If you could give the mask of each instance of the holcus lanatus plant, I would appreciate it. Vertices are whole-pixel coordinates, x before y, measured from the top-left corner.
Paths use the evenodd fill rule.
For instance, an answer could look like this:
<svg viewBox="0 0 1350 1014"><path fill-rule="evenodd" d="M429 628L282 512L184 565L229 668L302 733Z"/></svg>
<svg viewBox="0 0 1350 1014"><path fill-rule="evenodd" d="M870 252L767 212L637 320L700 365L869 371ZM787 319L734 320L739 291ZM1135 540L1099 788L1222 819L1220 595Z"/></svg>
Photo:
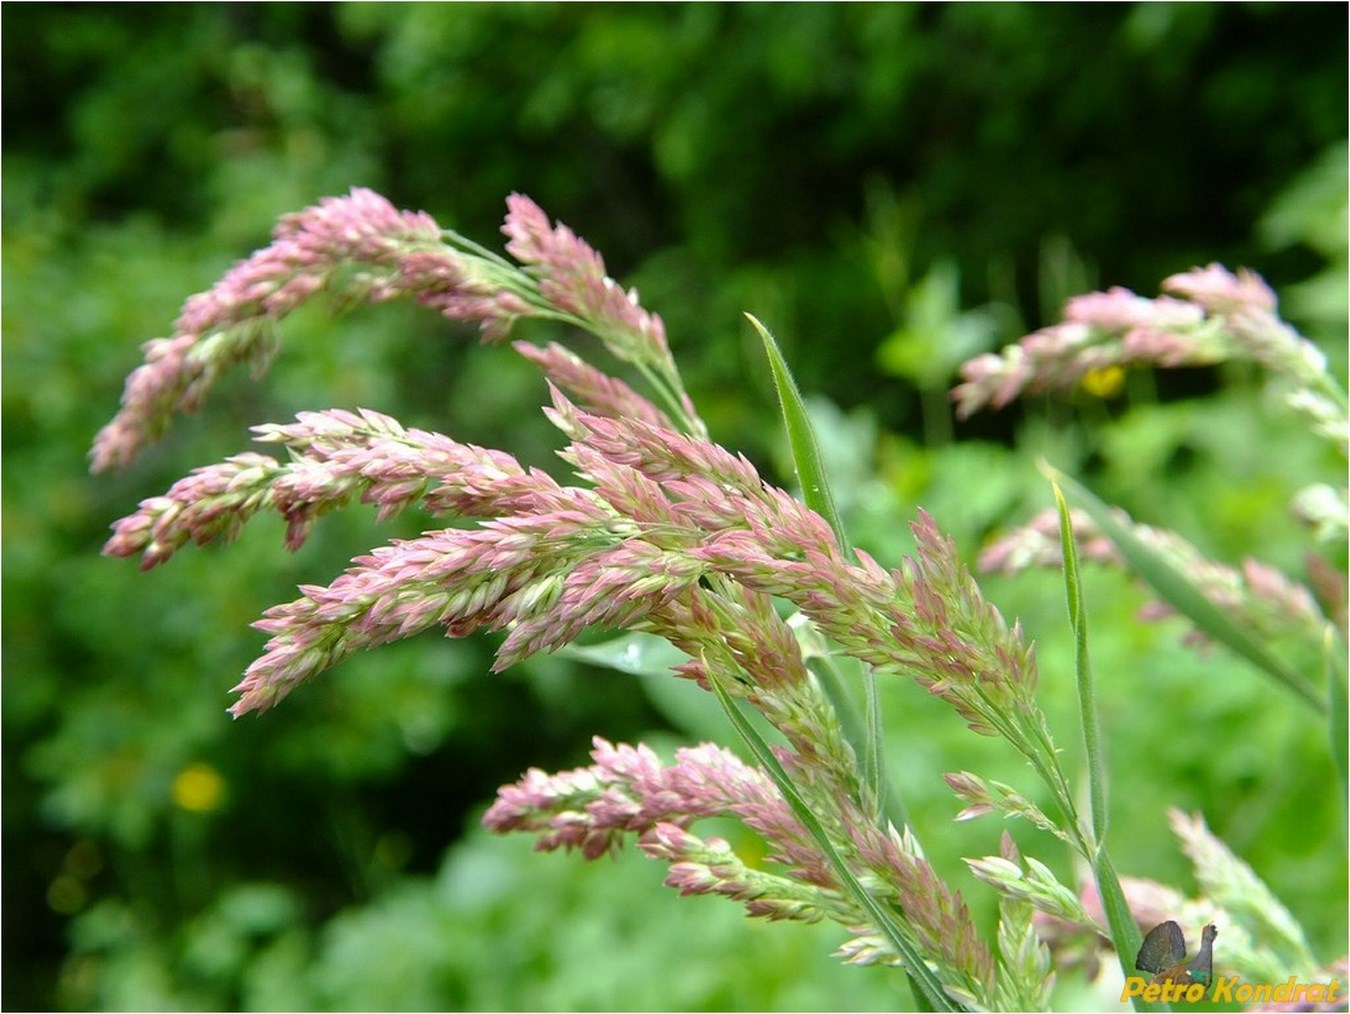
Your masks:
<svg viewBox="0 0 1350 1014"><path fill-rule="evenodd" d="M850 963L899 965L916 1004L931 1009L1042 1009L1049 1004L1059 942L1073 930L1112 943L1127 975L1139 946L1147 883L1117 877L1107 846L1108 812L1074 531L1092 558L1126 563L1155 587L1163 610L1183 613L1198 632L1253 659L1323 713L1343 704L1344 666L1319 687L1263 647L1264 629L1292 630L1336 658L1345 624L1299 585L1261 565L1206 569L1181 537L1133 525L1047 466L1060 510L987 551L990 566L1062 566L1075 636L1085 777L1066 773L1038 698L1033 644L990 603L932 516L916 513L914 555L891 571L849 544L833 507L806 411L773 339L759 322L806 502L764 481L747 459L713 442L675 367L662 321L608 276L600 254L522 195L508 198L506 259L363 188L282 218L271 245L235 265L214 288L188 300L171 336L147 343L145 362L128 377L120 411L94 441L94 470L124 467L181 412L198 410L221 371L240 363L261 370L277 350L277 323L319 293L378 302L408 298L453 320L477 322L486 341L503 341L519 320L545 318L588 331L648 386L645 394L558 344L513 343L547 380L546 415L566 441L560 454L576 478L567 485L499 450L473 446L360 407L301 412L294 422L255 426L257 441L282 447L282 458L248 451L196 470L116 524L104 552L158 567L187 543L231 539L254 514L274 510L287 521L286 547L299 547L321 515L355 501L377 504L381 519L405 509L475 522L376 547L327 585L307 585L256 623L271 638L235 688L234 716L267 709L350 654L437 627L456 637L482 630L503 632L494 669L569 645L587 628L658 636L684 654L669 676L693 681L721 702L751 761L711 743L681 749L667 765L648 746L595 740L591 766L551 775L534 768L500 792L483 819L493 831L533 833L542 849L575 848L592 860L633 839L643 854L669 865L667 883L685 894L723 894L765 919L838 922L850 934L837 953ZM1074 383L1087 373L1139 362L1164 366L1244 356L1270 369L1319 435L1346 444L1345 400L1313 350L1274 315L1274 296L1255 276L1213 266L1168 280L1169 295L1153 301L1119 290L1071 301L1065 322L968 364L953 396L961 413ZM1090 874L1084 890L1065 885L1004 833L998 856L968 860L972 872L999 894L999 923L993 939L979 932L962 897L934 871L885 772L875 681L908 676L951 706L974 734L1003 738L1043 780L1053 805L1042 809L998 779L963 770L946 776L964 819L990 812L1027 819L1061 839ZM1256 877L1195 819L1176 813L1173 821L1188 851L1205 854L1205 898L1170 903L1217 924L1233 961L1254 969L1274 945L1306 975L1320 971L1292 921ZM768 862L751 862L697 824L712 816L735 818L765 841ZM1345 489L1313 488L1299 502L1322 529L1344 532ZM1257 908L1282 929L1273 945L1251 920ZM755 710L779 735L771 745L745 710ZM1344 725L1333 722L1333 750L1344 752Z"/></svg>

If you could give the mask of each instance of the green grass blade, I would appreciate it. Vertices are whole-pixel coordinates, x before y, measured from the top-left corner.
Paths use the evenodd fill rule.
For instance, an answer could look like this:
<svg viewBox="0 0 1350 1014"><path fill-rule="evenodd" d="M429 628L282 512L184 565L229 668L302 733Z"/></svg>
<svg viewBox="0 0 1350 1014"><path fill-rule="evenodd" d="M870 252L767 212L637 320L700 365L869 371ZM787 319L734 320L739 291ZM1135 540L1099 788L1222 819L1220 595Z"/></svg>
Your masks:
<svg viewBox="0 0 1350 1014"><path fill-rule="evenodd" d="M834 502L813 428L800 392L774 337L754 316L747 313L746 317L759 333L763 342L779 399L781 413L793 460L806 504L828 522L846 556L851 556L852 550Z"/></svg>
<svg viewBox="0 0 1350 1014"><path fill-rule="evenodd" d="M1091 517L1103 534L1110 539L1132 570L1152 587L1156 594L1210 638L1245 659L1320 713L1326 713L1327 701L1304 675L1288 666L1208 599L1189 578L1117 520L1109 507L1077 482L1043 462L1042 471L1061 486Z"/></svg>
<svg viewBox="0 0 1350 1014"><path fill-rule="evenodd" d="M708 681L733 725L746 743L758 763L771 777L797 817L810 833L849 895L863 910L901 956L913 986L932 1011L962 1011L946 993L940 980L910 944L892 915L860 883L842 858L819 820L798 791L767 743L725 689L719 677L710 670L705 670L709 677Z"/></svg>
<svg viewBox="0 0 1350 1014"><path fill-rule="evenodd" d="M747 313L746 317L761 336L774 380L786 434L805 503L828 522L846 559L852 558L852 549L833 499L818 443L799 389L773 336L754 316ZM862 777L878 806L884 808L888 794L882 760L883 727L876 675L868 671L863 678L865 697L865 733L863 742L853 744L862 760ZM887 814L897 823L902 823L897 814Z"/></svg>
<svg viewBox="0 0 1350 1014"><path fill-rule="evenodd" d="M1070 618L1075 640L1075 662L1081 731L1084 743L1089 779L1090 818L1094 849L1099 851L1104 845L1108 824L1106 774L1095 690L1090 661L1086 619L1076 545L1068 508L1059 486L1052 477L1051 482L1059 515L1064 573Z"/></svg>
<svg viewBox="0 0 1350 1014"><path fill-rule="evenodd" d="M1049 469L1044 469L1050 479L1058 513L1069 616L1075 639L1075 662L1081 726L1089 779L1090 817L1093 853L1089 858L1112 938L1125 977L1139 974L1132 964L1142 941L1136 921L1128 905L1106 848L1106 837L1109 826L1105 760L1088 646L1087 626L1077 549L1067 503L1060 485L1061 476ZM1171 1005L1156 1003L1150 1004L1135 996L1132 1000L1135 1010L1168 1011Z"/></svg>
<svg viewBox="0 0 1350 1014"><path fill-rule="evenodd" d="M1132 966L1142 943L1142 936L1126 900L1113 866L1104 847L1093 865L1094 876L1120 966L1125 977L1137 976L1141 973ZM1130 999L1136 1011L1171 1011L1170 1004L1158 1002L1150 1004L1137 996Z"/></svg>

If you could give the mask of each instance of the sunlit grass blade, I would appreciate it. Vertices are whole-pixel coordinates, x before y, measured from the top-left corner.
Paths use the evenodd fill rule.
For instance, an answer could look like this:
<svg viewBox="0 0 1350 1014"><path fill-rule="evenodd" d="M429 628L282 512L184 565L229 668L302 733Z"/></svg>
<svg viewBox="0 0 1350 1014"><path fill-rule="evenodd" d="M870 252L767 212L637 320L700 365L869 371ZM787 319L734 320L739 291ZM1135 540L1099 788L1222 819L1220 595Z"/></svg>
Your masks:
<svg viewBox="0 0 1350 1014"><path fill-rule="evenodd" d="M778 395L785 430L805 503L828 522L846 559L852 556L852 549L833 499L818 443L801 394L774 337L752 314L745 315L761 336ZM876 675L867 671L863 676L865 699L865 733L859 752L862 763L862 777L878 806L884 808L888 794L882 757L883 729ZM888 814L896 823L902 822L899 814Z"/></svg>
<svg viewBox="0 0 1350 1014"><path fill-rule="evenodd" d="M721 703L729 719L748 746L758 763L771 777L797 817L810 833L849 895L866 913L876 927L892 945L903 961L912 985L931 1011L955 1011L966 1009L953 1002L932 970L911 945L892 915L859 882L835 847L821 823L802 797L765 740L726 690L718 676L708 669L708 682Z"/></svg>
<svg viewBox="0 0 1350 1014"><path fill-rule="evenodd" d="M1160 597L1204 634L1241 656L1317 711L1325 713L1327 700L1304 675L1288 666L1208 599L1194 583L1152 548L1139 539L1113 515L1110 508L1080 484L1047 464L1042 463L1042 471L1065 490L1091 517L1102 533L1110 539L1133 572L1149 584Z"/></svg>

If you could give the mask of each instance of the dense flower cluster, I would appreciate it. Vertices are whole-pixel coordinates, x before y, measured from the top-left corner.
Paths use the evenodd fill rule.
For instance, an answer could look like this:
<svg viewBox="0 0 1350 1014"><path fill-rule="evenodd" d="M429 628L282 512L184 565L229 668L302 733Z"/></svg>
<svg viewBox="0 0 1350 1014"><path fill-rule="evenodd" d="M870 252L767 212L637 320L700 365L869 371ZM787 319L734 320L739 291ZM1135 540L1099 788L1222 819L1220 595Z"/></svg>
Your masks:
<svg viewBox="0 0 1350 1014"><path fill-rule="evenodd" d="M959 416L965 417L986 406L1000 409L1022 394L1069 389L1090 374L1108 367L1136 365L1176 366L1213 364L1233 357L1253 360L1293 382L1299 394L1290 403L1316 420L1320 432L1344 446L1348 435L1344 402L1325 392L1325 359L1319 350L1277 317L1275 295L1259 277L1242 268L1235 275L1217 264L1168 277L1162 284L1167 294L1151 300L1120 287L1069 299L1062 322L1040 329L999 353L979 355L962 365L963 382L951 392Z"/></svg>
<svg viewBox="0 0 1350 1014"><path fill-rule="evenodd" d="M347 198L326 198L316 206L281 218L271 244L232 267L212 289L188 299L171 336L145 344L146 362L128 377L117 417L100 431L91 454L95 471L128 464L148 441L162 435L174 413L195 411L222 370L242 362L262 371L277 348L273 325L320 291L374 302L409 297L447 317L478 323L488 341L503 339L517 319L530 316L563 319L594 329L617 355L657 375L690 421L697 417L679 385L659 317L647 313L605 273L602 258L564 226L551 227L546 215L528 198L513 194L504 230L522 267L516 267L444 232L428 214L400 211L375 192L356 187ZM586 386L609 386L617 406L632 407L621 382L599 377L552 349L537 355Z"/></svg>
<svg viewBox="0 0 1350 1014"><path fill-rule="evenodd" d="M711 689L713 682L758 709L787 739L778 756L866 892L901 919L904 943L948 970L952 993L986 1006L994 990L994 964L961 899L936 877L909 831L878 822L851 744L805 660L794 629L772 608L775 595L795 604L816 630L880 672L914 675L982 732L995 733L1003 710L1030 714L1036 673L1030 651L984 600L929 517L915 522L921 550L907 568L887 572L864 554L849 560L826 522L783 490L766 484L747 460L708 440L674 370L661 321L605 275L600 255L524 197L512 196L504 230L518 268L440 230L428 216L398 211L378 196L361 190L282 220L272 245L240 263L212 290L189 300L170 345L151 345L147 363L129 380L121 412L95 442L95 468L124 463L179 410L195 408L220 369L254 354L270 325L326 286L377 301L406 295L454 319L477 321L495 339L520 316L552 317L588 328L655 387L665 409L556 344L514 346L548 377L552 402L545 412L570 442L561 453L580 483L567 486L503 453L413 428L370 410L302 412L293 423L254 427L258 441L285 449L285 461L249 452L197 470L116 524L105 552L162 565L183 545L231 538L260 511L275 511L287 520L286 545L296 549L321 515L356 500L377 504L381 518L409 508L476 521L374 549L328 585L303 585L300 599L269 609L256 625L272 636L239 685L234 715L264 709L351 653L438 627L455 637L477 630L504 631L495 668L568 644L588 627L656 632L687 654L675 673ZM665 769L648 750L596 742L594 767L553 777L534 770L503 792L485 820L496 829L534 831L542 847L575 846L594 858L631 833L643 851L670 864L669 882L685 893L721 893L770 918L833 919L855 930L841 954L854 963L902 961L897 939L876 927L767 774L710 745L683 752ZM694 836L689 824L710 815L733 815L764 837L782 874L747 867L723 841Z"/></svg>
<svg viewBox="0 0 1350 1014"><path fill-rule="evenodd" d="M1037 701L1034 648L987 602L947 536L920 510L913 557L889 571L865 553L846 551L827 519L761 477L747 459L712 442L683 389L661 321L607 275L601 255L525 197L512 194L503 230L514 264L365 189L282 218L270 245L235 265L215 287L188 300L171 337L147 344L145 363L128 378L119 413L94 442L94 469L125 465L181 411L195 410L220 372L240 362L262 369L276 349L275 323L321 291L378 302L406 297L501 340L521 317L545 318L587 329L654 390L652 400L559 345L513 344L548 380L547 416L567 441L560 453L577 480L569 485L504 453L410 427L370 409L301 412L294 422L254 427L257 441L283 449L285 460L249 451L196 470L116 523L104 552L157 567L187 544L232 539L256 513L274 511L286 519L286 547L300 547L320 517L355 500L376 505L381 519L408 508L462 523L372 549L327 585L306 585L254 625L271 636L238 685L233 715L264 710L350 654L438 627L454 638L482 630L503 633L494 669L570 644L588 627L658 634L686 656L673 673L718 694L733 721L748 704L782 736L782 745L759 744L756 767L711 744L680 750L667 766L650 749L595 740L591 766L553 775L534 769L501 791L483 820L492 829L537 834L540 849L576 848L593 860L631 836L644 854L669 864L667 883L686 894L722 894L765 918L840 922L853 934L838 953L851 963L905 964L929 1005L1032 1010L1045 1005L1054 976L1032 912L1091 923L1082 901L1005 837L1000 856L970 861L975 875L1001 892L997 954L978 934L963 899L936 874L903 818L892 816L821 676L807 665L807 641L883 676L908 675L950 705L976 733L1003 737L1044 781L1054 808L1044 808L1004 784L963 771L946 776L968 819L993 811L1032 820L1096 864L1101 841L1082 818ZM1273 317L1274 297L1256 276L1211 267L1167 280L1174 297L1146 300L1120 289L1071 301L1065 322L968 364L955 395L961 414L1031 391L1062 387L1107 364L1212 362L1236 349L1286 375L1310 378L1320 367L1308 346ZM1306 593L1253 562L1237 572L1208 568L1181 542L1156 532L1158 546L1181 558L1223 608L1278 623L1315 622L1319 615ZM1051 525L1044 520L986 553L986 565L1011 567L1058 559ZM770 870L744 861L724 839L698 837L692 825L708 817L733 817L765 839ZM1308 380L1302 406L1330 435L1344 430L1344 412ZM1110 559L1114 550L1081 522L1087 557ZM1192 828L1193 849L1212 846Z"/></svg>

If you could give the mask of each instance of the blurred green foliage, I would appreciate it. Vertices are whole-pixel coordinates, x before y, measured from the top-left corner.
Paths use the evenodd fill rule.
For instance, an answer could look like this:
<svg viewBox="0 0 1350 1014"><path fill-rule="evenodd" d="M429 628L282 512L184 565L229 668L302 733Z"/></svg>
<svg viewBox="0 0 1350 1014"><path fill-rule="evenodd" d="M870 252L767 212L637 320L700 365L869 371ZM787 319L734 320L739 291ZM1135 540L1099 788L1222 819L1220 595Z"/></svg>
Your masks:
<svg viewBox="0 0 1350 1014"><path fill-rule="evenodd" d="M97 555L109 523L190 469L245 448L248 426L310 408L365 406L553 467L540 380L511 353L408 307L300 313L284 327L285 350L264 385L235 377L126 474L89 478L84 457L144 339L167 333L182 301L264 240L277 215L364 184L491 245L508 191L521 190L587 237L667 321L674 348L716 438L769 466L781 459L769 380L740 312L750 308L776 332L817 413L855 541L891 564L907 549L903 521L923 504L972 556L983 538L1048 501L1031 455L1089 474L1100 494L1232 561L1248 553L1301 573L1305 540L1284 512L1293 490L1339 466L1276 412L1254 409L1251 376L1135 376L1122 402L1037 405L953 427L942 394L959 359L1052 319L1064 297L1101 282L1153 293L1164 275L1212 259L1253 267L1289 296L1286 312L1344 369L1346 9L1334 5L358 5L7 5L4 11L3 723L4 1007L11 1009L888 1009L898 994L886 972L842 968L828 958L838 930L752 924L732 905L676 898L639 856L589 866L470 830L497 786L527 768L582 764L591 734L672 742L710 734L687 706L630 678L547 657L489 679L490 643L424 637L351 660L259 721L228 722L226 689L263 643L247 624L302 582L329 581L356 552L420 529L414 516L378 527L364 509L327 519L299 554L280 553L281 523L257 520L232 547L191 551L148 576ZM1166 805L1198 810L1304 920L1323 959L1346 952L1344 843L1331 763L1297 707L1231 658L1181 650L1177 626L1134 623L1141 593L1114 575L1092 574L1087 590L1115 784L1113 853L1125 872L1187 884L1187 870L1165 829ZM1010 760L910 685L886 686L893 767L934 860L988 920L992 910L957 858L997 851L994 823L956 824L942 771L1008 769ZM1037 636L1048 708L1072 753L1072 663L1057 575L990 580L990 596ZM1023 850L1065 865L1054 846L1017 827Z"/></svg>

